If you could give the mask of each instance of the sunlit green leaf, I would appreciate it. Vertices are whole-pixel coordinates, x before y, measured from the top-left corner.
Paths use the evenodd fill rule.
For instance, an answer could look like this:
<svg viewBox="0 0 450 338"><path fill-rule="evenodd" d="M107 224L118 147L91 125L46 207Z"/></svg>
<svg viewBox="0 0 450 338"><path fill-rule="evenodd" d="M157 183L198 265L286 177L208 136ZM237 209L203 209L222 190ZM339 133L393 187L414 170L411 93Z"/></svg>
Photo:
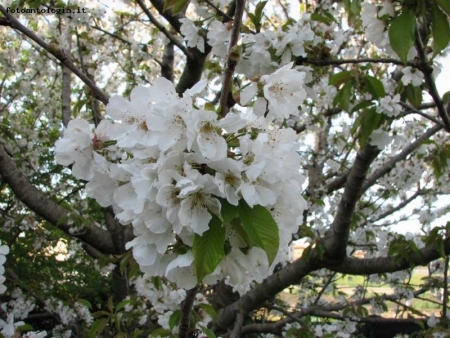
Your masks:
<svg viewBox="0 0 450 338"><path fill-rule="evenodd" d="M252 209L244 200L240 200L239 207L239 216L242 222L242 226L255 245L263 249L266 253L270 265L276 257L279 247L279 236L278 227L272 216L268 210L260 205L255 205Z"/></svg>
<svg viewBox="0 0 450 338"><path fill-rule="evenodd" d="M225 239L225 227L223 226L221 220L216 216L214 214L209 224L209 229L200 236L196 234L194 240L192 249L194 258L196 273L198 282L201 282L205 276L213 272L225 255L224 249Z"/></svg>

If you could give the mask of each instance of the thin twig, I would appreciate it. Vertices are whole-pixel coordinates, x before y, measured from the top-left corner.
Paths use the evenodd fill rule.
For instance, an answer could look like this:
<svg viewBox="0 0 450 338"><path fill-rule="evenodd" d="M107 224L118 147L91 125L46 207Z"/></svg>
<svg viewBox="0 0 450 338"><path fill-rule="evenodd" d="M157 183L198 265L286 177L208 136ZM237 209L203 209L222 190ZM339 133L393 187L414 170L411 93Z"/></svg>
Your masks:
<svg viewBox="0 0 450 338"><path fill-rule="evenodd" d="M399 102L399 104L403 107L408 110L406 113L406 114L411 113L417 114L435 123L444 127L443 123L432 116L429 115L409 105L404 102Z"/></svg>
<svg viewBox="0 0 450 338"><path fill-rule="evenodd" d="M75 29L77 40L77 44L79 55L82 72L90 79L93 80L93 78L89 73L87 68L85 65L83 60L82 47L80 40L80 37L77 30ZM98 104L97 101L90 100L91 110L92 108L94 121L95 126L99 126L98 125L103 118Z"/></svg>
<svg viewBox="0 0 450 338"><path fill-rule="evenodd" d="M68 56L57 46L48 44L42 39L33 32L19 22L14 16L7 12L5 8L0 4L0 12L2 12L5 17L4 19L0 20L0 25L10 26L12 28L19 31L28 37L50 53L51 54L74 73L76 75L90 88L92 95L106 105L109 101L109 97L90 79L77 67L74 64Z"/></svg>
<svg viewBox="0 0 450 338"><path fill-rule="evenodd" d="M448 294L448 276L449 262L449 258L448 254L445 258L444 273L444 277L443 284L444 282L443 289L443 295L442 314L442 318L447 318L447 314ZM448 236L448 231L447 234Z"/></svg>
<svg viewBox="0 0 450 338"><path fill-rule="evenodd" d="M237 62L235 52L233 52L234 48L238 42L241 24L242 24L242 18L244 11L245 4L245 0L236 0L236 7L233 28L230 41L229 48L229 52L227 61L227 65L223 79L222 86L222 91L221 96L219 101L221 109L220 114L221 117L225 117L229 110L228 100L228 96L230 92L231 79L235 69Z"/></svg>
<svg viewBox="0 0 450 338"><path fill-rule="evenodd" d="M61 99L62 115L62 119L63 125L67 128L68 124L71 119L71 77L72 73L69 68L62 64L62 80ZM69 28L63 25L64 35L68 45L64 53L70 54L71 47L72 43L72 35Z"/></svg>
<svg viewBox="0 0 450 338"><path fill-rule="evenodd" d="M318 66L340 65L345 64L373 63L388 63L405 66L403 62L399 60L390 58L381 58L377 59L373 58L349 59L335 59L331 60L311 59L299 57L296 61L296 65L310 64ZM408 62L408 65L412 67L417 68L417 63L413 62Z"/></svg>
<svg viewBox="0 0 450 338"><path fill-rule="evenodd" d="M338 272L333 272L329 277L326 282L322 287L313 303L313 305L317 305L322 296L326 289L332 282L337 273Z"/></svg>
<svg viewBox="0 0 450 338"><path fill-rule="evenodd" d="M191 54L185 46L174 36L161 24L145 5L143 1L144 0L136 0L136 1L147 16L152 24L157 27L159 31L160 31L176 46L188 57L192 56L191 55Z"/></svg>
<svg viewBox="0 0 450 338"><path fill-rule="evenodd" d="M233 18L231 17L226 13L221 10L216 6L208 0L201 1L207 4L215 10L216 10L217 14L223 17L222 23L229 22L229 21L233 21Z"/></svg>

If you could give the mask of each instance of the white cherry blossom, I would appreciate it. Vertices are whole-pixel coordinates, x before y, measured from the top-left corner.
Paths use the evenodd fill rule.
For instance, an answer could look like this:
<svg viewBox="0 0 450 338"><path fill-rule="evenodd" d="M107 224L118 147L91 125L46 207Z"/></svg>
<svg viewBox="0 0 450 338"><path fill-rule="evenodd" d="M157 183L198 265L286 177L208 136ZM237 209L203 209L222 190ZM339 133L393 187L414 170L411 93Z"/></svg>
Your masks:
<svg viewBox="0 0 450 338"><path fill-rule="evenodd" d="M268 100L270 113L276 118L287 118L292 114L297 114L298 106L301 105L306 97L306 93L303 86L305 74L292 69L293 62L277 70L275 73L261 77L261 81L265 83L264 88L264 97Z"/></svg>

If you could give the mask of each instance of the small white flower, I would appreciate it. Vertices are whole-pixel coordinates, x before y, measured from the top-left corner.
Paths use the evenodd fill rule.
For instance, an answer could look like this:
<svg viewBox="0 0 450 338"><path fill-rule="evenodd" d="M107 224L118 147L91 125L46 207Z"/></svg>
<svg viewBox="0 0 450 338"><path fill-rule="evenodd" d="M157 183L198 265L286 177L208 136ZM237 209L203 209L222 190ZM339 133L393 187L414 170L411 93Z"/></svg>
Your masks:
<svg viewBox="0 0 450 338"><path fill-rule="evenodd" d="M400 101L400 95L396 94L394 97L388 96L385 97L380 100L380 104L377 108L377 113L382 113L388 116L393 117L398 116L396 115L400 114L402 108L399 103Z"/></svg>
<svg viewBox="0 0 450 338"><path fill-rule="evenodd" d="M193 265L194 259L191 251L183 255L180 255L168 264L166 271L166 278L171 281L176 283L179 288L188 289L192 289L197 283L197 279L195 275Z"/></svg>
<svg viewBox="0 0 450 338"><path fill-rule="evenodd" d="M199 110L189 116L186 121L187 129L187 147L201 153L206 158L210 160L219 160L227 157L227 145L225 140L221 134L221 123L217 119L217 115L210 111L203 111Z"/></svg>
<svg viewBox="0 0 450 338"><path fill-rule="evenodd" d="M212 193L217 196L222 196L222 195L217 184L210 175L199 175L192 179L188 178L181 180L177 183L177 187L181 189L178 197L183 198L180 209L178 214L181 224L188 227L200 236L209 228L209 223L212 218L210 211L217 215L220 213L221 205L217 198L212 197Z"/></svg>
<svg viewBox="0 0 450 338"><path fill-rule="evenodd" d="M196 26L192 20L185 18L179 20L182 24L180 28L180 32L184 37L184 39L187 43L188 47L195 48L195 47L200 51L203 53L205 51L204 46L204 39L199 33L199 32L201 28Z"/></svg>
<svg viewBox="0 0 450 338"><path fill-rule="evenodd" d="M292 114L296 113L299 106L307 96L303 86L305 74L292 69L293 63L289 63L289 64L281 68L274 73L269 75L262 76L261 79L265 84L263 89L264 91L264 96L269 102L269 109L275 118L287 118Z"/></svg>
<svg viewBox="0 0 450 338"><path fill-rule="evenodd" d="M435 327L437 325L438 321L438 320L435 315L433 312L427 321L427 325L430 327Z"/></svg>
<svg viewBox="0 0 450 338"><path fill-rule="evenodd" d="M92 153L93 149L93 139L94 135L91 130L91 127L87 121L79 119L74 119L69 122L67 127L64 131L64 137L55 142L55 158L56 162L62 165L68 165L73 164L72 173L76 178L80 179L89 180L93 178L94 174L94 170L92 161L93 157Z"/></svg>
<svg viewBox="0 0 450 338"><path fill-rule="evenodd" d="M406 66L402 71L403 75L401 79L401 80L404 85L407 85L411 83L415 86L419 86L423 83L424 79L423 73L416 69L409 66Z"/></svg>

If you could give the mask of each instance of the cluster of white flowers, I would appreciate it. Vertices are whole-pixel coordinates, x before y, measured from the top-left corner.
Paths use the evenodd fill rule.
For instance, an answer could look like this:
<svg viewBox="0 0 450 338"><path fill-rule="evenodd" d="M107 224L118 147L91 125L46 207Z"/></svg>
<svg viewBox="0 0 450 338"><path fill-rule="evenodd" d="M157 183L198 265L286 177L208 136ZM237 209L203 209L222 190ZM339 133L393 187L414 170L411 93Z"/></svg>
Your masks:
<svg viewBox="0 0 450 338"><path fill-rule="evenodd" d="M315 326L315 332L316 336L321 337L325 335L329 335L331 336L345 338L349 338L353 336L356 331L356 325L358 324L347 319L341 322L337 321L330 324L319 325Z"/></svg>
<svg viewBox="0 0 450 338"><path fill-rule="evenodd" d="M267 31L254 34L249 34L243 37L242 44L245 48L241 59L238 64L236 71L250 78L258 74L268 74L272 72L281 65L285 65L291 62L293 57L299 57L306 56L306 44L313 46L325 41L322 38L316 35L312 29L309 15L305 14L298 22L294 23L285 31L280 28L275 31ZM273 61L273 54L280 59L280 63ZM332 28L329 32L332 33Z"/></svg>
<svg viewBox="0 0 450 338"><path fill-rule="evenodd" d="M179 306L186 296L186 291L183 289L173 289L167 281L160 279L157 286L149 279L143 277L139 277L134 282L137 293L145 299L147 299L152 306L158 319L158 323L166 330L170 331L174 334L178 333L178 326L170 327L170 319L174 312L179 311ZM204 310L205 305L211 307L208 301L204 295L197 292L193 306L197 318L196 325L197 329L201 330L201 326L206 327L212 319L208 312ZM144 322L148 318L147 314L140 319Z"/></svg>
<svg viewBox="0 0 450 338"><path fill-rule="evenodd" d="M6 245L2 245L1 239L0 241L0 294L3 294L6 290L4 283L6 279L4 275L5 271L4 264L6 261L6 256L9 252L9 247Z"/></svg>
<svg viewBox="0 0 450 338"><path fill-rule="evenodd" d="M271 273L275 264L285 261L287 246L302 220L298 218L307 205L301 196L303 179L300 173L300 159L296 149L296 133L290 129L280 129L270 124L270 119L255 113L253 108L248 108L246 113L228 115L221 120L215 112L198 109L193 103L195 94L201 91L205 84L200 83L180 97L176 93L173 84L164 78L158 78L152 87L139 86L131 92L130 101L120 96L112 96L106 110L112 120L103 120L94 132L88 122L78 119L70 121L63 138L57 142L55 148L57 162L64 165L73 164L72 172L75 177L89 181L86 187L87 194L104 207L112 205L120 222L133 225L136 238L126 245L127 249L132 248L134 257L147 277L162 275L182 288L193 288L197 282L194 266L194 257L191 249L195 235L203 235L209 228L209 224L214 215L220 218L223 202L236 207L242 199L251 207L259 205L268 209L278 226L280 241L278 254L270 266L263 251L255 247L248 247L229 224L225 224L228 230L226 241L230 246L226 256L213 273L202 281L209 284L224 278L241 292L247 291L253 279L260 281ZM304 94L299 80L297 92L287 89L274 94L270 87L286 85L278 74L273 82L267 80L269 102L275 106L277 100L282 101L284 109L296 109ZM288 79L291 73L302 80L302 74L292 69L280 69Z"/></svg>

